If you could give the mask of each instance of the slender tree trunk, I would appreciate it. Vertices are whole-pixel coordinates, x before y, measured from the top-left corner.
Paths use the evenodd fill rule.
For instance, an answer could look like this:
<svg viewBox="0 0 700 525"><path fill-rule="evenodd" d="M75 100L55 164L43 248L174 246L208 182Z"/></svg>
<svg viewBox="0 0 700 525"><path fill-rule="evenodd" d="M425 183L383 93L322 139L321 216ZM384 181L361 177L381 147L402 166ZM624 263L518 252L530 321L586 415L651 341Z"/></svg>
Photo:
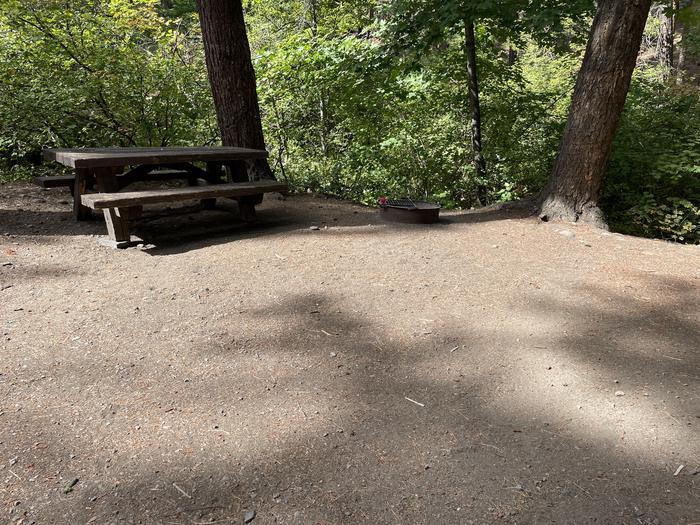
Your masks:
<svg viewBox="0 0 700 525"><path fill-rule="evenodd" d="M472 19L465 19L465 51L467 71L469 87L469 101L472 114L471 128L472 146L474 157L474 163L476 178L479 183L486 177L486 163L482 151L481 120L480 101L478 83L478 78L476 58L476 41L474 23Z"/></svg>
<svg viewBox="0 0 700 525"><path fill-rule="evenodd" d="M197 0L203 37L208 73L217 114L217 118L223 145L259 149L265 149L265 145L256 86L256 82L246 30L241 0ZM261 160L248 167L247 177L251 179L273 178L267 159Z"/></svg>
<svg viewBox="0 0 700 525"><path fill-rule="evenodd" d="M508 66L512 66L515 65L518 55L517 51L510 45L508 46L507 55L507 62Z"/></svg>
<svg viewBox="0 0 700 525"><path fill-rule="evenodd" d="M669 16L668 8L673 6L664 5L659 6L658 18L660 23L659 28L657 48L657 53L659 64L663 70L664 79L669 79L674 66L674 19L673 15Z"/></svg>
<svg viewBox="0 0 700 525"><path fill-rule="evenodd" d="M646 20L651 6L651 0L599 0L581 70L578 75L568 119L557 158L548 184L540 196L540 217L544 220L586 221L605 228L604 217L597 205L616 133L640 47Z"/></svg>
<svg viewBox="0 0 700 525"><path fill-rule="evenodd" d="M320 90L318 106L319 110L319 118L320 122L319 135L321 150L325 159L328 155L328 147L327 132L328 128L327 107L325 91L322 86ZM310 28L314 39L318 38L318 4L317 0L308 0L307 8L311 15Z"/></svg>
<svg viewBox="0 0 700 525"><path fill-rule="evenodd" d="M687 54L685 38L686 29L684 23L677 19L675 29L680 37L680 41L677 64L676 65L677 79L681 82L683 70L685 69L686 65ZM688 8L693 4L692 0L675 0L675 10L678 11Z"/></svg>

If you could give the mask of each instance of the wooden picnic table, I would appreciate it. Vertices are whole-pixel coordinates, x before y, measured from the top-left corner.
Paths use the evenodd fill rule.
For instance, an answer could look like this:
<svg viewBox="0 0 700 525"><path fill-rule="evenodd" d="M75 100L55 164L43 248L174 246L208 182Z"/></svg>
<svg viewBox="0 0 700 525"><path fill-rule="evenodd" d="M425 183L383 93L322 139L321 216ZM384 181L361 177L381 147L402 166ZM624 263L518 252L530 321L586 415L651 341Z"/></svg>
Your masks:
<svg viewBox="0 0 700 525"><path fill-rule="evenodd" d="M268 156L267 151L233 147L193 147L135 148L118 148L45 149L43 153L45 160L57 162L75 169L75 179L72 186L74 199L73 212L76 220L85 220L91 217L91 209L103 209L110 238L119 248L129 242L128 225L129 219L139 215L143 203L165 202L201 198L204 207L211 207L216 196L237 198L242 215L254 215L254 207L263 193L271 191L284 191L286 185L273 181L248 181L248 175L251 164ZM154 190L139 192L118 193L119 199L115 200L115 195L131 183L149 180L163 180L178 178L188 181L191 188ZM199 179L209 184L205 187L199 186ZM227 173L231 174L232 184L228 184ZM170 170L167 174L162 169Z"/></svg>

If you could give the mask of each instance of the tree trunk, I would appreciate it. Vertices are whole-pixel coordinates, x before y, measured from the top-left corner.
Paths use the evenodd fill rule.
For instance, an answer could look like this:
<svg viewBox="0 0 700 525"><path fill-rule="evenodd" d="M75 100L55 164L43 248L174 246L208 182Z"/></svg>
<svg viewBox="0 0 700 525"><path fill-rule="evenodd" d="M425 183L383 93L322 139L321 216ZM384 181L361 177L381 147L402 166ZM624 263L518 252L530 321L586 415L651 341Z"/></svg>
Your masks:
<svg viewBox="0 0 700 525"><path fill-rule="evenodd" d="M508 66L512 66L515 65L518 55L517 51L510 45L508 46L507 55L507 62Z"/></svg>
<svg viewBox="0 0 700 525"><path fill-rule="evenodd" d="M676 65L677 81L681 82L683 72L686 66L687 50L686 51L687 43L685 42L686 36L686 29L684 23L676 18L675 31L680 35L679 53L678 60ZM692 0L675 0L675 4L674 7L677 12L681 10L689 8L692 4Z"/></svg>
<svg viewBox="0 0 700 525"><path fill-rule="evenodd" d="M217 118L223 145L226 146L265 149L265 145L256 86L256 82L246 30L241 0L197 0L209 79L217 114ZM259 160L249 166L247 175L234 174L235 178L263 179L273 177L267 160Z"/></svg>
<svg viewBox="0 0 700 525"><path fill-rule="evenodd" d="M599 0L581 70L578 75L568 119L557 158L547 186L540 195L540 218L544 220L585 221L605 228L604 217L597 205L616 133L640 47L646 20L651 6L651 0Z"/></svg>
<svg viewBox="0 0 700 525"><path fill-rule="evenodd" d="M328 127L327 110L325 91L321 85L318 105L319 109L319 116L320 122L319 135L321 150L324 158L327 158L329 152L327 136ZM309 0L307 8L311 14L310 28L314 39L318 38L318 7L317 0Z"/></svg>
<svg viewBox="0 0 700 525"><path fill-rule="evenodd" d="M481 122L480 103L476 57L476 43L474 23L470 18L465 21L465 51L469 89L469 101L472 114L471 129L472 146L474 155L474 164L477 183L481 184L486 175L486 163L482 151Z"/></svg>
<svg viewBox="0 0 700 525"><path fill-rule="evenodd" d="M658 18L660 23L659 28L657 48L657 53L659 64L663 70L663 74L665 81L669 78L674 66L674 17L669 15L668 10L669 6L665 5L659 6Z"/></svg>

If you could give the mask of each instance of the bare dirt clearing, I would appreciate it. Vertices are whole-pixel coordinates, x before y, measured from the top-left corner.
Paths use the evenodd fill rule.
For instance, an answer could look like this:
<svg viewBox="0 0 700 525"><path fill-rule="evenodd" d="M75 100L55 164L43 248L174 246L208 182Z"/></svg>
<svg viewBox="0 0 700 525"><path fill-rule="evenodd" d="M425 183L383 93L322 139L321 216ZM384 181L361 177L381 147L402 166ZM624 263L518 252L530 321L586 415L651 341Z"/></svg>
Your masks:
<svg viewBox="0 0 700 525"><path fill-rule="evenodd" d="M243 229L226 210L154 221L146 229L155 249L115 251L99 246L93 236L104 234L103 222L75 224L70 217L68 193L14 184L0 187L0 331L3 358L0 367L0 521L14 523L242 523L247 516L254 523L561 523L689 524L699 522L700 436L700 248L606 234L583 227L543 224L510 211L484 211L452 215L436 226L382 225L375 210L310 196L265 200L256 229ZM217 221L217 234L198 235Z"/></svg>

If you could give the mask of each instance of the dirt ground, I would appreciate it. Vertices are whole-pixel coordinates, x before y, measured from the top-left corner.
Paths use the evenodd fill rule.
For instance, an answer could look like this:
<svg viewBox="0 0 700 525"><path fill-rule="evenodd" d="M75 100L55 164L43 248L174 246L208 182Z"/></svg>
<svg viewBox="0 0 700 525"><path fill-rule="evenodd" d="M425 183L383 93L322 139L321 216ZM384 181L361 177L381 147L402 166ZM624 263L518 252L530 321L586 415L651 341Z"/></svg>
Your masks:
<svg viewBox="0 0 700 525"><path fill-rule="evenodd" d="M103 222L75 223L70 217L69 192L15 184L0 186L0 523L77 524L341 523L452 524L698 524L700 516L700 248L621 236L573 225L544 224L517 211L491 210L448 214L437 226L384 225L375 210L314 196L268 198L259 210L260 225L249 229L236 222L235 207L151 221L139 230L148 245L117 252L96 243L105 230Z"/></svg>

